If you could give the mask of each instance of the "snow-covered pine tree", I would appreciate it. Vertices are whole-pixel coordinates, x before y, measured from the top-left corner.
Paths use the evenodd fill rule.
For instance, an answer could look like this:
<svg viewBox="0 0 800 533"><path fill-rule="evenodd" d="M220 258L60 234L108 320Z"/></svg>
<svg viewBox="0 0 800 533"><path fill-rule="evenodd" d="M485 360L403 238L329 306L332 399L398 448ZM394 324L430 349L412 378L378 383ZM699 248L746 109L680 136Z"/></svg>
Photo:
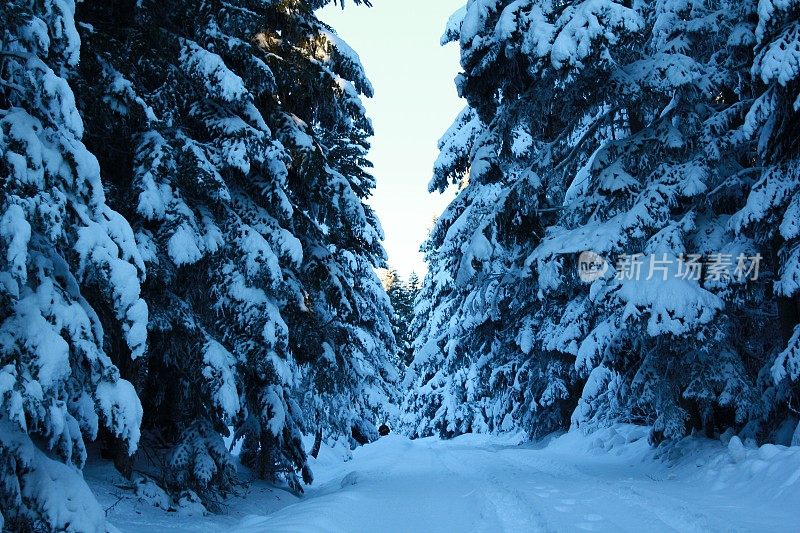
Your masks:
<svg viewBox="0 0 800 533"><path fill-rule="evenodd" d="M783 341L768 375L776 387L767 389L765 403L775 424L793 417L797 421L797 412L791 413L790 406L800 400L800 256L800 1L765 1L748 5L747 14L756 24L749 35L749 43L754 49L754 60L750 69L752 90L742 102L743 125L732 136L732 142L750 147L756 162L745 205L731 220L730 227L738 234L751 236L763 247L764 253L775 263L777 272L774 289Z"/></svg>
<svg viewBox="0 0 800 533"><path fill-rule="evenodd" d="M360 98L374 94L357 54L314 15L314 9L330 2L294 2L281 8L285 18L283 38L267 50L285 60L273 67L277 80L279 100L283 107L270 124L281 143L290 150L289 191L296 215L291 226L305 253L303 264L295 273L307 298L303 306L288 308L284 313L291 333L293 354L303 365L301 406L308 420L333 438L348 434L352 445L376 439L378 422L393 416L398 380L395 341L391 326L391 305L374 269L385 266L386 255L382 247L383 232L373 210L365 203L375 185L366 156L373 131ZM283 63L298 67L282 68Z"/></svg>
<svg viewBox="0 0 800 533"><path fill-rule="evenodd" d="M543 300L539 279L533 279L525 260L555 221L565 189L564 168L575 163L578 150L572 148L584 129L590 137L594 132L583 120L598 102L586 98L609 78L609 66L618 49L622 56L626 49L618 45L612 53L609 40L616 44L638 29L638 18L631 10L612 2L588 3L502 2L473 0L450 20L443 42L459 39L464 72L457 80L459 91L469 105L440 143L442 150L430 188L442 190L450 183L460 186L462 191L439 220L428 243L430 270L418 308L421 334L416 343L417 355L407 378L417 379L416 390L407 398L406 411L422 413L411 420L413 433L450 435L468 431L493 431L520 426L535 434L565 426L572 408L564 403L574 380L568 355L544 333L547 317L558 316L569 300L565 297ZM599 24L585 25L588 16ZM583 38L580 52L574 45ZM568 64L573 57L580 65ZM586 76L574 75L584 69Z"/></svg>
<svg viewBox="0 0 800 533"><path fill-rule="evenodd" d="M395 269L389 269L384 274L381 281L392 305L393 310L392 321L392 326L397 345L397 354L400 361L405 365L410 364L413 358L412 337L412 325L414 314L414 303L421 288L419 278L413 271L408 280L403 280Z"/></svg>
<svg viewBox="0 0 800 533"><path fill-rule="evenodd" d="M401 361L405 367L409 366L413 360L413 344L416 336L416 332L413 328L414 314L415 306L422 289L422 283L417 273L412 271L408 278L405 282L403 288L403 294L404 298L400 313L401 319L399 323L403 328L399 337L396 336L398 341L398 347Z"/></svg>
<svg viewBox="0 0 800 533"><path fill-rule="evenodd" d="M736 202L735 176L746 174L752 165L747 152L733 150L722 142L741 93L747 89L738 80L737 65L747 58L741 3L664 1L638 7L647 40L635 45L632 56L611 75L617 98L602 104L624 110L624 119L609 126L577 167L566 194L559 224L529 258L530 264L540 264L592 249L618 264L617 278L607 277L572 293L573 302L582 300L580 313L561 317L561 328L584 328L575 345L576 369L587 381L573 421L578 426L621 420L642 421L653 425L653 439L682 436L691 429L723 430L728 426L742 427L761 415L756 379L764 357L771 322L746 311L748 297L763 292L764 280L747 284L734 273L736 258L756 256L757 248L751 240L735 238L724 229ZM624 255L643 254L644 264L637 280L620 270ZM729 264L720 280L710 279L713 263L729 257ZM705 271L694 275L689 257L703 257Z"/></svg>
<svg viewBox="0 0 800 533"><path fill-rule="evenodd" d="M132 385L123 379L104 350L105 331L98 316L107 316L124 349L118 357L140 358L146 350L147 307L139 297L144 265L128 223L107 205L98 162L82 143L84 129L67 76L78 65L80 41L75 25L73 0L10 0L0 4L0 174L4 177L0 190L0 470L0 528L11 531L105 531L105 515L80 475L86 457L86 441L95 439L102 427L118 439L127 454L137 451L142 408Z"/></svg>
<svg viewBox="0 0 800 533"><path fill-rule="evenodd" d="M372 93L356 55L313 15L322 2L252 0L166 3L150 0L135 3L120 1L81 4L78 14L86 43L82 60L82 107L87 117L90 143L111 179L113 200L132 222L149 274L143 293L151 308L150 334L151 354L143 368L130 368L145 399L146 446L165 452L166 482L174 490L190 489L201 494L231 488L233 469L222 439L232 427L236 438L244 438L241 461L265 478L285 478L294 489L301 490L296 473L311 481L300 434L317 423L329 437L371 435L378 411L386 410L396 373L391 361L394 342L388 317L389 303L372 268L382 263L381 233L375 216L363 202L374 185L365 156L371 131L359 98Z"/></svg>
<svg viewBox="0 0 800 533"><path fill-rule="evenodd" d="M759 243L726 230L754 165L751 150L732 141L751 87L746 83L754 27L748 21L750 3L677 0L632 3L603 0L564 2L473 0L451 19L444 40L460 39L464 72L456 83L470 105L443 139L432 189L459 183L461 193L440 219L427 245L431 269L419 308L417 353L407 380L416 384L406 400L407 424L414 435L522 428L535 435L573 424L584 426L626 419L653 424L655 438L679 436L695 426L713 430L758 420L762 413L756 380L768 357L775 322L752 308L770 303L768 274L756 283L746 283L729 268L720 282L674 277L683 254L756 256ZM588 286L576 279L578 254L589 249L604 255L613 266L625 254L646 254L672 263L666 279L617 279L614 272Z"/></svg>
<svg viewBox="0 0 800 533"><path fill-rule="evenodd" d="M412 296L412 303L415 301L422 287L422 282L416 272L412 271L407 280L406 285Z"/></svg>

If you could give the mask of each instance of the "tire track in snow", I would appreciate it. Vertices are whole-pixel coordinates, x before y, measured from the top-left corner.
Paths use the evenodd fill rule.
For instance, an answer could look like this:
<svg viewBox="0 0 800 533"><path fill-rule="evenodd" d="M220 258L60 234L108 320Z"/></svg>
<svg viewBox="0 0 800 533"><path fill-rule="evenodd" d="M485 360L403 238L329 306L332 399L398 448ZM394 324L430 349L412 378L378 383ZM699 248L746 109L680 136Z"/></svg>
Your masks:
<svg viewBox="0 0 800 533"><path fill-rule="evenodd" d="M437 451L440 456L442 465L455 476L468 480L475 485L473 492L477 491L483 496L483 500L489 505L497 521L504 531L524 531L551 532L555 530L549 526L544 516L535 510L534 504L517 489L502 483L494 473L485 468L476 468L482 461L467 462L462 458L458 458L453 451L447 448L442 447ZM485 528L478 526L472 531L497 531L497 526L489 524L482 524ZM492 453L485 450L473 449L474 453Z"/></svg>
<svg viewBox="0 0 800 533"><path fill-rule="evenodd" d="M663 472L664 465L641 463L639 456L618 460L612 456L557 450L489 443L477 438L444 442L430 439L410 441L399 438L384 440L357 451L351 464L332 465L322 478L325 482L297 504L246 524L247 533L278 532L400 532L441 533L471 531L476 533L576 531L641 532L757 531L767 516L753 498L746 501L752 511L744 514L731 497L743 497L742 491L709 493L707 485L684 473L674 481L652 479L651 472ZM777 524L789 523L790 510L786 509Z"/></svg>
<svg viewBox="0 0 800 533"><path fill-rule="evenodd" d="M736 532L745 530L720 520L693 506L689 499L670 495L661 490L649 480L635 479L628 476L624 469L617 472L613 482L608 480L609 470L593 471L599 468L596 464L587 469L579 460L565 456L559 460L553 456L546 457L538 455L535 450L523 454L529 459L521 461L520 453L516 453L513 463L502 450L498 450L496 462L502 461L516 469L526 469L524 475L544 483L543 476L548 476L553 485L567 486L580 491L571 493L572 497L560 501L561 505L552 508L567 515L579 507L586 513L583 520L574 524L579 529L588 530L641 531L641 524L646 523L649 531L712 532ZM626 516L604 516L610 508L626 510Z"/></svg>

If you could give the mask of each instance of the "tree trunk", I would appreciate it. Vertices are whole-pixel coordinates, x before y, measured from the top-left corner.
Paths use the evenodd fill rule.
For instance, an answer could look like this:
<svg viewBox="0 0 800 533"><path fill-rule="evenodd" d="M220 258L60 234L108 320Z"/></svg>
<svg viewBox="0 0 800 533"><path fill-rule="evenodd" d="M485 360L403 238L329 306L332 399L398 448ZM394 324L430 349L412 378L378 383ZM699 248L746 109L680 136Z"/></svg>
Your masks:
<svg viewBox="0 0 800 533"><path fill-rule="evenodd" d="M318 429L316 433L314 443L310 455L315 459L317 459L319 453L321 448L322 440L322 430Z"/></svg>
<svg viewBox="0 0 800 533"><path fill-rule="evenodd" d="M795 328L800 322L800 297L777 297L777 308L779 319L779 323L784 343L788 343L793 335ZM780 257L779 252L782 243L777 240L773 241L772 254L776 272L780 270Z"/></svg>
<svg viewBox="0 0 800 533"><path fill-rule="evenodd" d="M788 343L794 333L796 327L800 322L800 299L796 298L779 297L777 303L781 330L784 342Z"/></svg>

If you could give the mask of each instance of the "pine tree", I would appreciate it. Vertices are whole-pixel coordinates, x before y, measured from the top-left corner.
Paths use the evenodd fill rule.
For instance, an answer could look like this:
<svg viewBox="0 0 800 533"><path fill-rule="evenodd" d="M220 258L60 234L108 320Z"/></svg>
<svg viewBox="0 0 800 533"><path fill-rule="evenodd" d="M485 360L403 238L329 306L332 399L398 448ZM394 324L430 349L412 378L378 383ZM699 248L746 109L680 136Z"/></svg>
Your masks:
<svg viewBox="0 0 800 533"><path fill-rule="evenodd" d="M741 9L748 18L758 22L749 35L748 44L753 46L754 59L750 70L752 90L742 102L743 123L731 137L731 143L750 148L757 163L753 168L753 182L747 189L746 204L731 218L731 226L736 233L754 238L775 263L778 274L775 281L774 290L783 342L769 372L769 386L764 400L770 416L779 423L791 415L790 406L800 400L800 259L800 144L798 138L800 119L800 101L797 96L800 84L800 3L796 1L781 2L763 1L756 6L750 3Z"/></svg>
<svg viewBox="0 0 800 533"><path fill-rule="evenodd" d="M72 0L12 1L0 5L0 172L4 177L0 192L0 394L0 528L16 531L40 530L105 531L105 515L79 473L86 459L86 441L95 439L103 429L119 441L126 454L137 451L142 408L131 384L123 379L105 351L109 335L117 335L123 350L119 358L141 358L146 350L147 307L139 297L144 265L127 222L107 205L98 162L82 143L85 128L66 78L78 65L80 42L75 26ZM99 317L107 317L108 329Z"/></svg>
<svg viewBox="0 0 800 533"><path fill-rule="evenodd" d="M235 470L221 438L232 430L236 439L244 438L241 460L263 478L285 479L294 490L302 490L297 475L311 482L300 434L322 428L331 438L343 434L360 441L371 439L378 412L387 411L397 373L390 358L395 346L388 318L389 303L372 268L385 260L377 218L364 202L374 186L366 156L371 129L359 98L372 92L356 55L313 15L320 2L254 0L164 3L150 0L134 3L122 1L82 4L78 14L86 43L82 60L82 108L87 118L90 143L112 183L112 201L131 221L149 273L143 294L151 309L150 356L142 367L127 368L145 400L146 444L167 464L161 480L174 491L192 490L210 503L209 493L231 489Z"/></svg>
<svg viewBox="0 0 800 533"><path fill-rule="evenodd" d="M459 195L439 219L426 246L430 271L418 309L416 355L407 377L406 424L412 434L427 435L522 428L534 435L572 426L587 427L623 420L652 424L654 440L680 436L697 427L713 432L732 425L764 438L767 431L763 375L775 354L776 322L756 309L773 307L771 261L759 236L747 237L736 213L748 191L749 177L758 172L756 145L742 139L757 139L747 115L759 85L750 81L748 65L770 53L752 49L760 30L751 21L755 6L748 2L670 0L634 3L599 0L566 2L473 0L451 19L443 41L460 39L463 72L456 83L469 105L442 140L431 189L459 186ZM717 279L675 277L693 255L702 256L708 270L713 256L747 257L765 256L761 279L752 282L739 275L735 262ZM632 253L669 261L668 279L626 279L620 268ZM577 275L579 253L595 250L611 264L608 274L590 284L582 284ZM781 7L769 11L783 17L795 12ZM768 124L768 115L748 114ZM785 35L781 48L793 50ZM791 360L788 351L777 362ZM785 131L776 139L792 139ZM791 244L781 255L790 257Z"/></svg>
<svg viewBox="0 0 800 533"><path fill-rule="evenodd" d="M388 269L382 279L382 283L392 305L393 310L392 321L392 326L395 338L397 342L398 358L402 364L409 365L413 357L413 351L412 346L413 338L412 321L413 323L415 301L421 288L418 276L413 272L405 282L394 269Z"/></svg>
<svg viewBox="0 0 800 533"><path fill-rule="evenodd" d="M416 305L417 305L422 288L422 283L416 272L412 272L405 284L404 289L405 305L403 309L402 318L403 329L401 337L398 337L398 344L402 345L400 352L400 357L403 364L407 367L412 363L414 357L413 344L417 334L413 328Z"/></svg>
<svg viewBox="0 0 800 533"><path fill-rule="evenodd" d="M719 279L708 278L715 257L753 257L758 249L752 241L734 239L724 229L735 190L728 179L749 169L746 154L730 153L719 141L727 132L722 117L738 104L735 65L746 54L735 40L739 12L726 2L707 5L665 1L641 12L643 24L653 32L641 47L645 52L613 74L620 81L627 119L621 128L613 124L610 139L604 140L588 155L565 194L561 224L532 256L538 263L558 255L592 249L621 263L622 254L642 253L648 269L657 261L670 263L666 275L643 271L638 279L630 279L618 268L616 279L598 281L583 295L585 312L566 322L567 327L584 326L586 333L577 346L576 370L588 381L573 420L577 426L613 420L641 420L653 425L654 443L665 437L680 437L692 429L720 430L756 419L761 415L755 373L747 370L765 364L754 342L770 326L753 316L739 321L735 309L743 303L745 290L764 290L755 284L745 288L732 269ZM684 276L691 256L706 258L704 277Z"/></svg>
<svg viewBox="0 0 800 533"><path fill-rule="evenodd" d="M414 297L412 301L416 300L416 296L422 288L422 283L417 273L412 271L407 281L407 287Z"/></svg>

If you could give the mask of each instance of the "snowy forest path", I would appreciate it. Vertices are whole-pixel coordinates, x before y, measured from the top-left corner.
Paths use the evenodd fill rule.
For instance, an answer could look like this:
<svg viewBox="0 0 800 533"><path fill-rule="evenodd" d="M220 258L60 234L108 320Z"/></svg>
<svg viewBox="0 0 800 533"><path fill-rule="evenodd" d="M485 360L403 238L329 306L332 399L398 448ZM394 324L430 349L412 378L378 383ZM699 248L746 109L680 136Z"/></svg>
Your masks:
<svg viewBox="0 0 800 533"><path fill-rule="evenodd" d="M356 451L352 461L335 464L327 462L317 465L317 482L300 501L268 516L247 518L236 531L243 533L319 531L323 532L398 531L429 532L566 531L753 531L787 519L758 504L758 489L723 487L709 492L708 485L700 482L698 467L691 463L677 477L666 463L647 461L628 453L587 454L584 450L554 449L529 446L513 446L491 438L469 435L450 441L427 439L413 441L393 435Z"/></svg>

